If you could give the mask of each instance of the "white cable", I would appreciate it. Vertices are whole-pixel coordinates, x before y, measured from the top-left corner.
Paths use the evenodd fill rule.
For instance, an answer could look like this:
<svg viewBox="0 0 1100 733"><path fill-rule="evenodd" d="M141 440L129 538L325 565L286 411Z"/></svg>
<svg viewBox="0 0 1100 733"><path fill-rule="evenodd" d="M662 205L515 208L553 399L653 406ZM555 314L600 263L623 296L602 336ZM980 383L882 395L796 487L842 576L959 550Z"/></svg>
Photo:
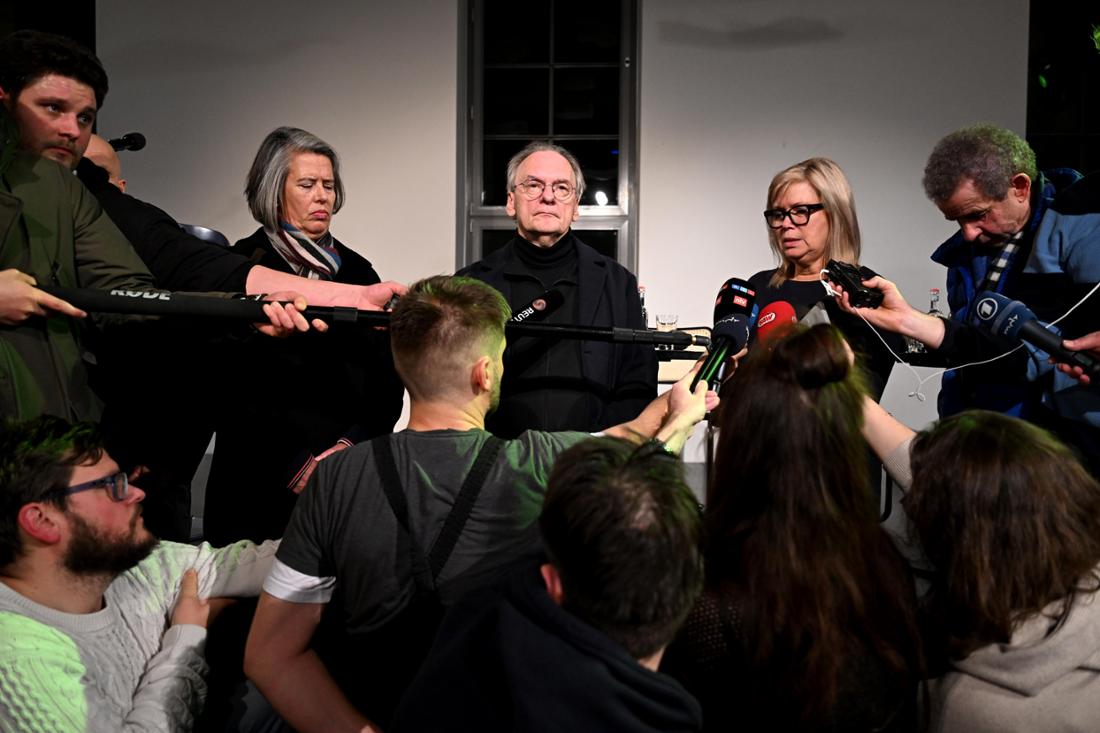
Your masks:
<svg viewBox="0 0 1100 733"><path fill-rule="evenodd" d="M1094 287L1065 313L1057 319L1047 324L1047 328L1056 324L1063 320L1082 304L1100 288L1100 281Z"/></svg>
<svg viewBox="0 0 1100 733"><path fill-rule="evenodd" d="M969 367L985 365L1009 356L1025 346L1022 342L1008 351L988 359L939 370L922 379L913 366L895 353L878 330L857 310L854 311L876 335L896 361L906 366L917 381L917 388L912 392L908 393L908 397L915 397L922 402L927 399L921 390L927 382L950 371L957 371ZM1100 281L1095 286L1061 316L1047 324L1048 329L1066 318L1100 288ZM819 276L827 291L835 297L836 293L827 281L821 278L821 275L827 273L827 269L822 269Z"/></svg>
<svg viewBox="0 0 1100 733"><path fill-rule="evenodd" d="M855 312L876 335L891 354L898 362L906 366L917 381L917 388L906 396L915 397L922 402L927 399L922 390L923 386L929 381L949 371L955 371L968 367L988 364L1008 356L1024 347L1023 342L1004 353L986 360L968 363L951 368L945 368L935 372L922 379L914 367L899 356L894 352L878 330L860 313Z"/></svg>

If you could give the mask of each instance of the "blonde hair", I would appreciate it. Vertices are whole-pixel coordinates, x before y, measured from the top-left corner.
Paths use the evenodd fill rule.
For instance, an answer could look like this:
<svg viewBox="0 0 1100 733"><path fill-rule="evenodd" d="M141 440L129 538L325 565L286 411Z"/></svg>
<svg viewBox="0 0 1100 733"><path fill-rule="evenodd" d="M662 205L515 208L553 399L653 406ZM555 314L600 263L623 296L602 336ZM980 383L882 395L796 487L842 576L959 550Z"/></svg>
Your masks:
<svg viewBox="0 0 1100 733"><path fill-rule="evenodd" d="M793 183L805 182L814 188L824 206L824 214L829 217L829 233L826 241L825 260L835 259L855 265L859 264L861 248L860 235L854 200L849 183L842 169L833 160L818 157L805 160L782 170L774 176L768 188L766 208L774 208L776 202ZM769 282L774 287L793 277L796 264L784 257L779 238L779 230L769 228L769 240L779 266Z"/></svg>

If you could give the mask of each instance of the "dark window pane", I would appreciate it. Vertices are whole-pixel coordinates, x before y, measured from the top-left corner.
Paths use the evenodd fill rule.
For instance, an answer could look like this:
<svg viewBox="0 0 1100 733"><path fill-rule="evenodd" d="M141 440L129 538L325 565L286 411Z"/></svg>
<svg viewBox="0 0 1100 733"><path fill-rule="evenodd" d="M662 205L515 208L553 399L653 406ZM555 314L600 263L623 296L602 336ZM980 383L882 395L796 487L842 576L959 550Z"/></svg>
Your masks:
<svg viewBox="0 0 1100 733"><path fill-rule="evenodd" d="M549 99L549 71L545 69L486 69L484 76L484 135L548 135Z"/></svg>
<svg viewBox="0 0 1100 733"><path fill-rule="evenodd" d="M592 247L602 254L612 259L618 259L618 245L619 231L614 229L610 230L579 230L574 227L574 233L586 244Z"/></svg>
<svg viewBox="0 0 1100 733"><path fill-rule="evenodd" d="M1078 169L1082 168L1082 142L1084 138L1077 135L1059 134L1033 135L1028 141L1035 152L1040 169L1063 167Z"/></svg>
<svg viewBox="0 0 1100 733"><path fill-rule="evenodd" d="M511 157L528 143L527 139L519 140L486 140L483 145L483 187L481 199L481 204L488 206L505 206L507 193L506 170L507 164Z"/></svg>
<svg viewBox="0 0 1100 733"><path fill-rule="evenodd" d="M1084 173L1100 173L1100 135L1096 134L1092 134L1083 137L1082 148L1082 156L1079 170Z"/></svg>
<svg viewBox="0 0 1100 733"><path fill-rule="evenodd" d="M483 258L505 246L516 234L515 228L509 229L486 229L482 230L482 258Z"/></svg>
<svg viewBox="0 0 1100 733"><path fill-rule="evenodd" d="M1079 135L1065 134L1050 134L1030 136L1027 140L1035 152L1040 170L1061 167L1073 168L1085 174L1100 173L1100 134L1088 133Z"/></svg>
<svg viewBox="0 0 1100 733"><path fill-rule="evenodd" d="M483 28L484 32L484 64L517 63L549 63L550 9L547 3L520 4L501 2L497 0L487 0L484 4Z"/></svg>
<svg viewBox="0 0 1100 733"><path fill-rule="evenodd" d="M602 0L595 2L580 0L555 0L555 18L554 59L556 63L579 62L583 63L606 62L617 63L619 59L621 11L621 3Z"/></svg>
<svg viewBox="0 0 1100 733"><path fill-rule="evenodd" d="M1082 111L1081 128L1082 132L1091 133L1100 132L1100 50L1094 46L1089 54L1084 57L1082 65L1084 70L1082 76L1082 85L1079 91L1082 101Z"/></svg>
<svg viewBox="0 0 1100 733"><path fill-rule="evenodd" d="M608 140L592 140L556 141L577 157L585 177L586 189L580 203L584 205L594 205L598 203L597 192L603 192L607 197L605 204L618 204L619 167L618 138L613 138Z"/></svg>
<svg viewBox="0 0 1100 733"><path fill-rule="evenodd" d="M1061 132L1076 133L1081 127L1081 107L1083 100L1081 94L1084 82L1080 65L1066 57L1044 64L1038 75L1033 75L1029 88L1029 110L1028 129L1034 132Z"/></svg>
<svg viewBox="0 0 1100 733"><path fill-rule="evenodd" d="M1030 10L1027 138L1036 152L1040 169L1062 166L1087 171L1095 170L1100 163L1100 151L1096 148L1100 135L1100 58L1093 30L1100 25L1100 6L1096 3L1033 3Z"/></svg>
<svg viewBox="0 0 1100 733"><path fill-rule="evenodd" d="M555 74L554 115L554 134L617 134L619 130L619 72L617 68L581 68L577 69L556 69Z"/></svg>

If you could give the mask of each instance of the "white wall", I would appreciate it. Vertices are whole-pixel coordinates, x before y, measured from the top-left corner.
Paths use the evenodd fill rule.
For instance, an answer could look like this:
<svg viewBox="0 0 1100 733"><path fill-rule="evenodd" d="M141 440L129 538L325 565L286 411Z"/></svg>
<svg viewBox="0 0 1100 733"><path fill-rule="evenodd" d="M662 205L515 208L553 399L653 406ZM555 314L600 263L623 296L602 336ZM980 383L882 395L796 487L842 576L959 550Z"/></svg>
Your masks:
<svg viewBox="0 0 1100 733"><path fill-rule="evenodd" d="M641 0L639 270L650 312L677 312L682 324L709 322L711 295L724 280L773 266L761 214L768 180L781 168L815 154L833 157L844 167L854 187L864 236L864 262L897 281L915 303L924 304L928 287L943 286L944 272L926 257L952 229L923 197L919 181L926 156L940 135L974 121L991 121L1024 132L1028 4L1026 0L837 0L813 3L796 0ZM244 174L263 135L281 123L305 127L331 142L341 155L349 202L334 222L333 233L371 259L383 276L403 280L454 270L458 2L441 0L236 4L200 0L176 6L99 0L97 49L111 76L112 87L99 127L108 136L139 129L150 138L146 151L122 154L131 191L185 220L218 228L234 239L253 231L242 194ZM896 369L885 401L913 425L934 416L934 382L926 404L905 399L913 378Z"/></svg>
<svg viewBox="0 0 1100 733"><path fill-rule="evenodd" d="M987 120L1024 133L1028 37L1027 0L833 0L827 3L792 0L642 0L639 247L641 280L647 287L648 312L678 312L682 323L709 323L712 301L707 298L727 279L774 267L762 215L768 183L776 172L807 157L822 155L835 159L847 172L855 193L863 237L864 263L895 280L915 304L926 307L928 288L944 286L944 269L927 260L933 248L953 231L922 193L920 179L928 153L942 135L966 124ZM904 396L916 386L912 375L896 367L884 402L914 426L933 417L937 379L926 388L930 400L921 404Z"/></svg>
<svg viewBox="0 0 1100 733"><path fill-rule="evenodd" d="M243 195L244 177L262 138L277 125L293 125L309 130L332 144L340 156L348 204L334 219L333 234L369 258L383 277L406 281L454 269L457 52L457 5L451 0L312 2L272 0L262 3L232 3L197 0L175 4L101 0L97 4L97 51L110 76L111 89L100 117L99 131L110 136L138 129L150 140L145 151L121 154L130 192L163 208L180 220L221 229L233 242L258 227L248 214Z"/></svg>

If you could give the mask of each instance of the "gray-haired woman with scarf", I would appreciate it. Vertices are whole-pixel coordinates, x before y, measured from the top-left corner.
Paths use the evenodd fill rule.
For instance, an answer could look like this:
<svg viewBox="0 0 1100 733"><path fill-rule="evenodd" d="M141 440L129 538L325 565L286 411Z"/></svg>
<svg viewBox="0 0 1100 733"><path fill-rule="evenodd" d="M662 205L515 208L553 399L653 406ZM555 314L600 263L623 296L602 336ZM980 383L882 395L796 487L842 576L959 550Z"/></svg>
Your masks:
<svg viewBox="0 0 1100 733"><path fill-rule="evenodd" d="M386 332L352 326L338 326L323 334L309 332L289 339L248 339L228 346L225 365L215 365L223 374L214 459L205 499L204 534L207 540L224 543L243 538L259 540L281 536L297 496L318 458L331 449L391 431L401 411L403 388L393 369ZM366 286L381 281L370 262L335 239L330 232L332 217L341 209L345 199L337 155L330 145L305 130L282 126L265 137L248 174L245 191L251 213L262 226L250 236L235 243L232 248L270 268L305 277Z"/></svg>

